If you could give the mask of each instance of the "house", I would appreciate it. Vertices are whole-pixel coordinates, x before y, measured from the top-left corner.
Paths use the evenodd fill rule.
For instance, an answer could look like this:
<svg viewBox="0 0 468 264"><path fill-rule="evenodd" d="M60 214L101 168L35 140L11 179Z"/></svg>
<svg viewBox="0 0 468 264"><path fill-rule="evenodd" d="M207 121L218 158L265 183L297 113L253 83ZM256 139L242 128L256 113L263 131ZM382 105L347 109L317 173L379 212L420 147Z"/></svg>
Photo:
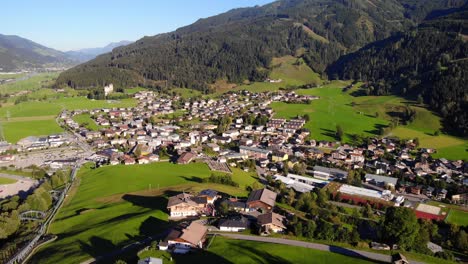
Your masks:
<svg viewBox="0 0 468 264"><path fill-rule="evenodd" d="M365 177L365 181L373 184L378 186L387 187L394 189L397 183L398 179L396 178L391 177L383 176L372 174L366 174Z"/></svg>
<svg viewBox="0 0 468 264"><path fill-rule="evenodd" d="M194 197L191 194L182 193L175 196L170 197L168 201L167 208L170 213L170 217L179 217L196 216L200 214L204 209L204 205L200 205L198 202L193 200Z"/></svg>
<svg viewBox="0 0 468 264"><path fill-rule="evenodd" d="M190 152L185 152L177 159L177 163L180 164L187 164L191 162L195 157L195 154L194 154Z"/></svg>
<svg viewBox="0 0 468 264"><path fill-rule="evenodd" d="M246 210L246 203L243 201L239 200L235 198L231 198L225 201L224 201L227 205L230 211L232 211L241 212Z"/></svg>
<svg viewBox="0 0 468 264"><path fill-rule="evenodd" d="M199 248L203 248L206 237L208 230L205 226L199 223L195 222L191 222L190 224L184 223L172 229L169 233L165 240L169 247L174 247L174 253L186 253L193 249Z"/></svg>
<svg viewBox="0 0 468 264"><path fill-rule="evenodd" d="M239 232L244 230L248 228L249 224L248 220L245 217L241 216L237 218L225 219L221 219L219 222L219 227L220 231L231 232Z"/></svg>
<svg viewBox="0 0 468 264"><path fill-rule="evenodd" d="M436 198L439 200L445 199L447 194L447 190L445 189L440 189L442 190L438 190Z"/></svg>
<svg viewBox="0 0 468 264"><path fill-rule="evenodd" d="M288 160L288 154L284 152L280 151L274 151L272 155L272 161L275 162L280 162Z"/></svg>
<svg viewBox="0 0 468 264"><path fill-rule="evenodd" d="M199 194L198 197L206 197L207 204L214 204L218 197L218 192L214 190L208 189L204 189L206 190L202 190Z"/></svg>
<svg viewBox="0 0 468 264"><path fill-rule="evenodd" d="M275 204L277 194L274 192L264 188L264 189L255 190L251 192L247 200L246 204L249 209L263 209L269 211L271 211Z"/></svg>
<svg viewBox="0 0 468 264"><path fill-rule="evenodd" d="M137 262L137 264L163 264L163 263L162 259L158 258L148 257L149 258L142 259Z"/></svg>
<svg viewBox="0 0 468 264"><path fill-rule="evenodd" d="M244 154L250 157L257 159L262 159L260 158L266 159L270 153L271 151L269 150L252 147L244 146L240 146L239 149L241 154Z"/></svg>
<svg viewBox="0 0 468 264"><path fill-rule="evenodd" d="M270 231L276 233L283 232L286 228L284 223L286 218L281 215L272 212L268 212L270 213L263 214L257 217L257 224L260 228L261 233L265 232L269 233Z"/></svg>

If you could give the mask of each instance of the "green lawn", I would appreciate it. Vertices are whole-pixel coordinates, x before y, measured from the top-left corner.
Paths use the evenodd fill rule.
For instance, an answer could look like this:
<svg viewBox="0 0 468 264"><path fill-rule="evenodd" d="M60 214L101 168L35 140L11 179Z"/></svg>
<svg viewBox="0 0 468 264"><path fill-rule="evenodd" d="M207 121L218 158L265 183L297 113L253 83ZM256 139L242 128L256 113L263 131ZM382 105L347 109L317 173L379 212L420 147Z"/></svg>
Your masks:
<svg viewBox="0 0 468 264"><path fill-rule="evenodd" d="M2 122L4 137L9 142L15 143L19 140L26 137L31 136L35 136L48 135L63 132L63 129L56 123L53 117L51 119L41 120L19 121Z"/></svg>
<svg viewBox="0 0 468 264"><path fill-rule="evenodd" d="M17 182L18 181L13 179L0 177L0 185L8 184L12 184Z"/></svg>
<svg viewBox="0 0 468 264"><path fill-rule="evenodd" d="M339 254L311 249L277 244L238 240L230 239L217 236L212 243L207 251L187 256L174 256L175 263L239 263L246 264L250 263L254 264L261 263L334 263L346 264L357 263L375 263L366 260L344 256Z"/></svg>
<svg viewBox="0 0 468 264"><path fill-rule="evenodd" d="M246 186L250 186L255 182L257 181L257 176L255 171L253 172L246 172L238 168L231 168L232 173L233 171L232 178L233 180L239 184L241 188L245 188Z"/></svg>
<svg viewBox="0 0 468 264"><path fill-rule="evenodd" d="M85 125L86 128L92 131L97 131L102 128L90 117L90 114L85 113L83 114L75 115L73 118L73 120L79 124L81 127L81 125Z"/></svg>
<svg viewBox="0 0 468 264"><path fill-rule="evenodd" d="M446 220L447 222L455 224L462 226L468 226L468 212L454 209L451 209Z"/></svg>
<svg viewBox="0 0 468 264"><path fill-rule="evenodd" d="M32 258L34 263L78 263L94 256L101 255L114 250L117 246L121 246L144 235L156 234L166 229L169 225L166 211L167 197L177 192L186 191L199 191L205 188L211 188L232 195L244 197L248 194L244 189L222 185L201 183L202 179L210 176L211 172L205 163L193 163L186 165L177 165L169 163L156 163L148 165L116 166L103 167L94 170L87 167L80 170L79 175L81 182L78 188L70 192L70 196L65 205L60 211L55 221L51 226L50 232L57 235L58 239L42 249Z"/></svg>

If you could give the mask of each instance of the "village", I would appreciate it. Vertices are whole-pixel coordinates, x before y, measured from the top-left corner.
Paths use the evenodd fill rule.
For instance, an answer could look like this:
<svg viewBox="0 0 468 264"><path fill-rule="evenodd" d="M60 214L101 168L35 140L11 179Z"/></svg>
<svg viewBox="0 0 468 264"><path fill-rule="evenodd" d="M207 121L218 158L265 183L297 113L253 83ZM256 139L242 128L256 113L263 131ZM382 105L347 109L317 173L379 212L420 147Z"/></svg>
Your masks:
<svg viewBox="0 0 468 264"><path fill-rule="evenodd" d="M418 218L443 221L447 216L447 212L426 202L437 201L467 206L468 164L462 161L453 161L431 158L434 149L418 148L416 140L400 140L396 138L365 138L356 146L327 141L316 141L304 125L312 116L298 116L293 119L276 118L270 103L276 102L307 103L319 97L298 95L291 91L255 93L247 91L229 92L216 99L189 98L184 99L176 95L161 95L152 91L139 91L133 97L138 100L138 106L131 108L107 108L88 110L62 111L57 120L71 132L43 137L29 137L19 141L17 145L4 144L0 147L7 153L0 157L3 166L25 165L25 160L34 160L36 165L56 169L74 165L79 160L94 163L96 168L101 166L149 164L155 162L170 162L178 164L188 164L194 162L206 163L211 170L228 178L233 167L257 173L262 188L252 190L247 199L237 199L209 189L196 193L180 193L168 198L167 209L171 219L180 220L185 219L170 232L158 245L159 249L184 254L194 249L204 248L207 232L242 232L249 230L263 236L289 231L292 213L274 206L278 197L276 186L280 184L298 194L325 191L340 206L363 206L370 204L377 214L387 207L408 207L414 210ZM74 120L75 115L88 115L99 129L92 130ZM391 245L375 243L372 248L389 249ZM57 156L53 151L61 151Z"/></svg>

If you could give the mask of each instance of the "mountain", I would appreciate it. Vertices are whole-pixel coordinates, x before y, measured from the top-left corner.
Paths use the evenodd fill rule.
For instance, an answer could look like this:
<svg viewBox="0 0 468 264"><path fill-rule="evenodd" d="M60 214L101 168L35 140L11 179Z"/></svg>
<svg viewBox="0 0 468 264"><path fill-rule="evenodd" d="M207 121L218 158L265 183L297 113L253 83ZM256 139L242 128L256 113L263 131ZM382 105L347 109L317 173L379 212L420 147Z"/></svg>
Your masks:
<svg viewBox="0 0 468 264"><path fill-rule="evenodd" d="M333 78L362 80L367 83L366 94L380 95L395 94L425 102L443 117L444 129L460 136L468 136L468 73L468 3L459 9L453 9L448 12L436 12L431 14L430 18L422 22L416 29L401 33L378 42L373 43L354 53L342 57L327 68L327 74Z"/></svg>
<svg viewBox="0 0 468 264"><path fill-rule="evenodd" d="M12 35L4 35L0 34L0 71L14 71L24 69L63 66L69 66L73 64L73 61L64 53L44 46L27 39Z"/></svg>
<svg viewBox="0 0 468 264"><path fill-rule="evenodd" d="M66 54L70 56L72 58L80 62L85 62L91 60L95 58L99 55L106 53L111 52L114 48L127 45L133 43L132 41L122 40L124 41L110 43L104 47L96 48L91 48L83 49L72 51L67 51Z"/></svg>
<svg viewBox="0 0 468 264"><path fill-rule="evenodd" d="M161 83L207 91L210 84L220 79L225 79L231 82L239 83L245 80L258 81L268 76L271 58L287 55L301 56L311 68L318 72L323 72L328 65L344 55L355 51L369 43L387 38L396 32L403 31L415 26L424 18L435 10L443 10L464 4L463 0L281 0L263 6L235 9L219 15L199 20L193 24L169 33L143 38L130 45L118 48L93 60L62 73L57 80L57 85L68 85L75 88L98 87L110 82L118 87L140 85L150 87L159 87Z"/></svg>

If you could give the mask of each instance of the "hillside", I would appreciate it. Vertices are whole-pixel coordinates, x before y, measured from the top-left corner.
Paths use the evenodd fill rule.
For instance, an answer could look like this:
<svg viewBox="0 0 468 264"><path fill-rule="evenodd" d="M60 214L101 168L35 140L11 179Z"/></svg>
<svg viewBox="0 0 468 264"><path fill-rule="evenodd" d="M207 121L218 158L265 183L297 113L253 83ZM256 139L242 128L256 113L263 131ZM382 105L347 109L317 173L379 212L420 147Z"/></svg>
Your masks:
<svg viewBox="0 0 468 264"><path fill-rule="evenodd" d="M115 48L122 46L124 46L132 43L132 41L128 41L124 40L117 42L113 42L103 47L93 48L89 48L77 50L67 51L66 54L71 58L77 61L81 62L85 62L95 58L99 55L110 52Z"/></svg>
<svg viewBox="0 0 468 264"><path fill-rule="evenodd" d="M70 65L74 63L65 53L46 47L27 39L11 35L4 35L0 34L0 71L8 72L9 71L14 71L26 69Z"/></svg>
<svg viewBox="0 0 468 264"><path fill-rule="evenodd" d="M366 94L377 95L397 94L412 99L424 102L443 116L445 130L450 131L459 136L468 136L468 88L466 84L468 80L468 44L466 40L468 33L468 11L467 5L451 14L438 16L424 22L415 30L400 34L370 45L357 52L343 57L329 67L327 71L332 78L361 80L369 83Z"/></svg>
<svg viewBox="0 0 468 264"><path fill-rule="evenodd" d="M96 87L111 82L116 86L137 85L156 87L163 81L176 86L192 88L207 91L209 84L221 79L238 84L245 80L256 81L263 80L268 74L272 58L290 55L300 57L316 72L323 72L326 66L338 59L342 55L355 51L369 43L389 37L392 33L405 30L415 25L434 10L458 6L465 1L427 0L379 0L282 0L263 6L235 9L220 15L200 20L195 23L172 32L151 37L145 37L128 46L122 47L63 73L57 80L57 85L66 85L76 88Z"/></svg>

